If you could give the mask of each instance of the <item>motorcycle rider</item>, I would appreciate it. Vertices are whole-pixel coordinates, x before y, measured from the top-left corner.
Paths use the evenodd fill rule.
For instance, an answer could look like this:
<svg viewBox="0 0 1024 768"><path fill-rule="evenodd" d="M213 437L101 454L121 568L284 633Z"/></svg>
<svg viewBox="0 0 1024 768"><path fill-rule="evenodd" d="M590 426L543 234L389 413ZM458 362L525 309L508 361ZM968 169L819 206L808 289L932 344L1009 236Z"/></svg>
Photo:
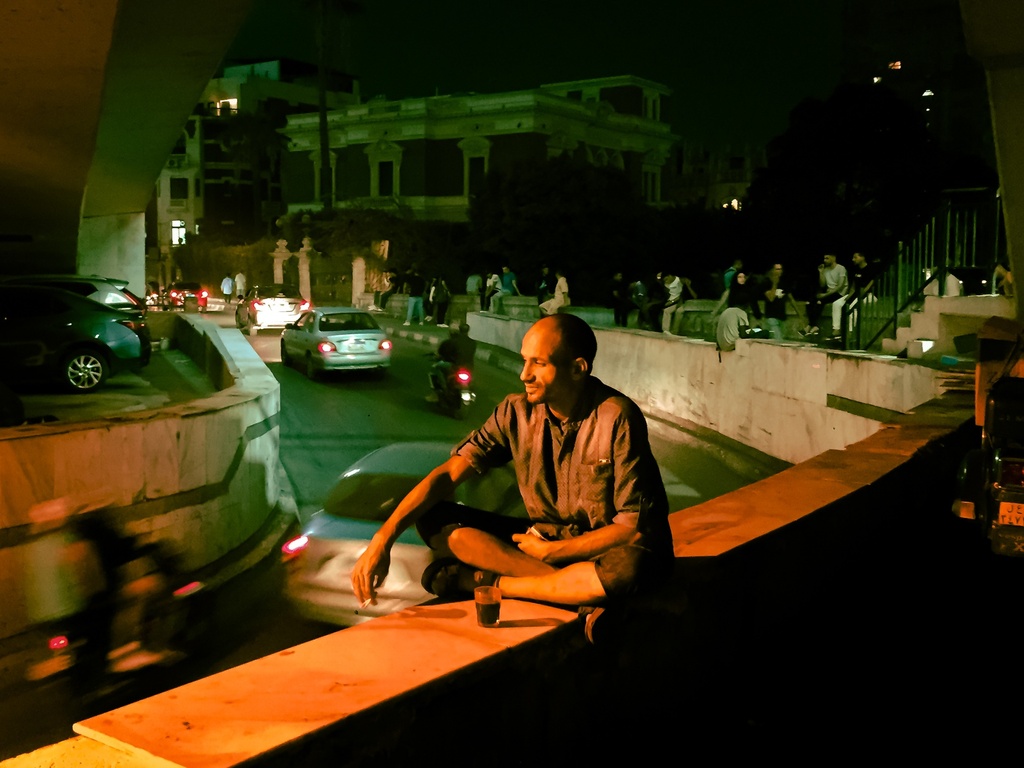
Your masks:
<svg viewBox="0 0 1024 768"><path fill-rule="evenodd" d="M439 345L437 352L437 360L432 367L429 376L433 391L426 398L428 402L438 403L442 394L446 393L449 376L453 368L465 368L471 371L475 356L476 342L469 337L470 328L468 324L463 322L456 328L452 328L449 333L449 337Z"/></svg>

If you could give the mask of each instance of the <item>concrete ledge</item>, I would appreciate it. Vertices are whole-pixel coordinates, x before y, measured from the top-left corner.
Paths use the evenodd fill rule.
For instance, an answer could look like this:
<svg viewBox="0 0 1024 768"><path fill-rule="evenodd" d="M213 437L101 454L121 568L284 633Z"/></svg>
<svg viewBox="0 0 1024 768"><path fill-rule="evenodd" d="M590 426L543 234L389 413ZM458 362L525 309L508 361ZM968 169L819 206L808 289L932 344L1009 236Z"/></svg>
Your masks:
<svg viewBox="0 0 1024 768"><path fill-rule="evenodd" d="M615 712L616 729L651 728L659 744L692 735L738 736L716 721L720 700L731 700L731 683L762 662L764 634L778 635L794 616L831 597L830 588L845 570L863 570L863 549L878 533L883 512L886 539L919 543L924 530L919 509L941 507L945 490L931 479L951 473L964 446L977 438L969 429L970 397L941 398L844 451L832 451L736 492L671 515L678 564L670 582L620 621L611 645L587 646L574 612L524 601L509 601L503 608L504 629L477 628L469 601L428 604L345 630L75 724L75 732L95 740L72 739L4 762L5 768L44 768L85 755L96 764L137 768L144 766L254 766L406 764L422 759L424 744L443 741L445 755L461 764L477 764L482 753L493 766L520 766L543 754L547 764L575 764L607 757L607 740L568 737L607 716L608 701L660 701L672 690L672 707L626 707ZM530 730L530 739L506 739L497 751L488 735L496 721L504 734ZM916 488L915 504L892 505L906 487Z"/></svg>

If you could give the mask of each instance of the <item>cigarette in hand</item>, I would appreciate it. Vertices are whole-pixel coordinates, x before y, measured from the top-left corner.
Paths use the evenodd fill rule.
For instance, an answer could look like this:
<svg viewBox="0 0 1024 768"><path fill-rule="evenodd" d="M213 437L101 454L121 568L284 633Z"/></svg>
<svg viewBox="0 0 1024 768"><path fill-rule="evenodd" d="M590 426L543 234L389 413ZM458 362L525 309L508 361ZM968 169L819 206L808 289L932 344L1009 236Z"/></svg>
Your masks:
<svg viewBox="0 0 1024 768"><path fill-rule="evenodd" d="M371 598L368 598L361 603L361 608L365 609L366 608L371 604L372 600Z"/></svg>

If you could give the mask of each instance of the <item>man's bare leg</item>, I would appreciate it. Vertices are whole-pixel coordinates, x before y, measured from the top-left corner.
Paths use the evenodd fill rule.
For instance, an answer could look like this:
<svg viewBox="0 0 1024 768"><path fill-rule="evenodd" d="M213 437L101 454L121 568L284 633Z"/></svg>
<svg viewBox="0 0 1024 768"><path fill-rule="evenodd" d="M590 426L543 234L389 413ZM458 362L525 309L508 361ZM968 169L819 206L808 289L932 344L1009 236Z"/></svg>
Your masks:
<svg viewBox="0 0 1024 768"><path fill-rule="evenodd" d="M485 532L472 528L463 527L454 529L448 539L448 548L457 559L468 565L501 575L500 586L503 595L512 598L522 598L569 605L593 605L604 601L607 595L597 575L596 566L591 562L574 563L559 569L535 558ZM471 583L459 584L466 590L473 588Z"/></svg>
<svg viewBox="0 0 1024 768"><path fill-rule="evenodd" d="M499 587L504 596L512 598L521 598L568 605L593 605L603 602L607 596L603 586L598 578L595 564L591 562L572 563L565 567L544 575L509 575L501 577Z"/></svg>

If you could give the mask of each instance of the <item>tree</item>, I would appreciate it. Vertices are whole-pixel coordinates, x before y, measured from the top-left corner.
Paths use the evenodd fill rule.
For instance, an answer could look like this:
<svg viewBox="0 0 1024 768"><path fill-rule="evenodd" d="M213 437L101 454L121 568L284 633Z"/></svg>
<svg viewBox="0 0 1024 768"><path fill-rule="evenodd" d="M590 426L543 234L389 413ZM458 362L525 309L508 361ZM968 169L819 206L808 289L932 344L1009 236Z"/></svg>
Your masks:
<svg viewBox="0 0 1024 768"><path fill-rule="evenodd" d="M324 210L333 208L333 189L330 156L330 146L327 115L327 95L329 88L329 73L333 56L335 42L340 39L340 22L346 17L360 13L364 10L363 4L354 0L306 0L306 4L316 11L315 44L317 55L318 79L318 97L320 174L320 201Z"/></svg>
<svg viewBox="0 0 1024 768"><path fill-rule="evenodd" d="M603 301L605 286L613 272L639 270L653 263L653 233L656 226L654 214L635 191L625 174L616 168L587 166L564 157L538 162L524 162L505 172L491 172L481 192L470 202L470 229L463 258L474 262L473 266L494 270L506 262L519 275L521 289L530 290L531 275L538 275L543 264L565 268L574 302Z"/></svg>
<svg viewBox="0 0 1024 768"><path fill-rule="evenodd" d="M826 101L805 100L792 111L787 131L769 144L767 167L756 173L742 211L755 232L759 250L772 260L780 260L805 271L817 263L826 249L845 254L855 248L866 248L880 257L890 252L896 241L917 232L936 207L942 184L940 174L943 160L920 114L883 85L843 84Z"/></svg>

